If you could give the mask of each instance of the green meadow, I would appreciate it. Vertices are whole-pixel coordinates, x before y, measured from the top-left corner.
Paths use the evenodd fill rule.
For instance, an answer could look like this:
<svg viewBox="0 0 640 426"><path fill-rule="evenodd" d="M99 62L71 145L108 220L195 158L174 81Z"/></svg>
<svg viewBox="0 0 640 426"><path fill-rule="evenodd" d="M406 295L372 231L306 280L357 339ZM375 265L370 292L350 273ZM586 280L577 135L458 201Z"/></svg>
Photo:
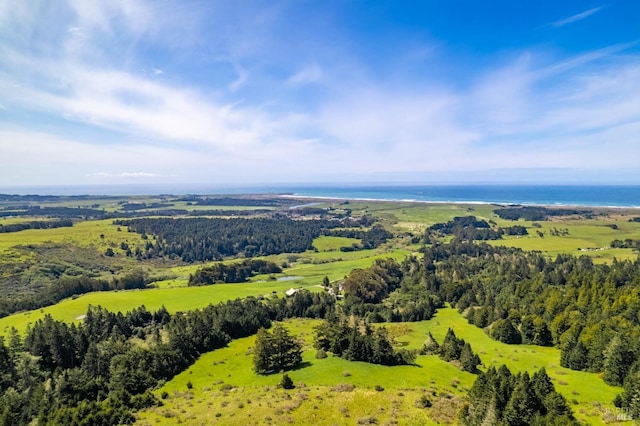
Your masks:
<svg viewBox="0 0 640 426"><path fill-rule="evenodd" d="M351 362L331 355L323 359L316 359L313 345L314 327L319 324L318 320L299 319L284 322L291 333L304 340L303 367L289 373L297 388L291 391L277 389L281 375L258 376L252 369L252 348L254 336L230 342L228 347L205 354L187 370L154 392L160 399L164 394L163 405L138 413L140 424L173 424L178 420L195 424L205 424L213 420L221 424L282 424L292 420L296 424L353 424L368 417L380 423L397 421L401 424L432 424L455 421L445 413L457 413L463 397L475 380L475 375L465 372L433 355L419 355L414 366L383 366L359 362ZM559 350L555 348L503 344L488 337L483 330L471 325L454 309L442 308L431 321L385 324L397 346L409 349L420 349L428 331L441 342L450 326L458 337L464 338L480 356L483 370L489 366L505 364L514 372L525 371L533 372L544 367L558 390L566 397L579 419L590 424L604 424L607 414L615 410L611 402L620 389L608 386L595 374L570 370L559 366ZM430 408L418 408L415 403L424 394L434 405Z"/></svg>
<svg viewBox="0 0 640 426"><path fill-rule="evenodd" d="M138 290L91 293L64 300L55 305L32 311L19 313L0 319L0 334L6 334L12 326L23 332L28 325L49 314L55 319L67 321L79 321L86 312L89 305L100 305L109 310L125 312L142 305L152 311L164 306L171 312L200 308L212 303L251 296L270 296L275 294L282 297L285 291L291 288L305 288L315 291L322 291L320 285L325 275L332 281L340 280L356 268L367 268L377 259L393 258L399 261L412 253L407 251L397 250L390 252L368 250L343 254L353 254L353 260L313 261L314 257L322 253L309 252L301 255L309 259L309 263L298 262L280 274L274 274L275 280L270 280L268 275L259 275L253 278L251 282L235 284L219 284L197 287L187 287L188 275L201 266L194 265L171 268L168 273L178 277L157 282L159 288Z"/></svg>

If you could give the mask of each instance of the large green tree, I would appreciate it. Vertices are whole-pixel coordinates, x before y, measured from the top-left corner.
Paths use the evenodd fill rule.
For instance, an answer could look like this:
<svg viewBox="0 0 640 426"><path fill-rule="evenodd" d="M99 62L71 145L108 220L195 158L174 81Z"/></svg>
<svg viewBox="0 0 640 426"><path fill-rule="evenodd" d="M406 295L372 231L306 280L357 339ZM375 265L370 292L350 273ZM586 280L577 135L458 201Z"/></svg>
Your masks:
<svg viewBox="0 0 640 426"><path fill-rule="evenodd" d="M288 370L297 366L302 362L302 352L301 345L294 336L290 335L288 330L280 324L275 324L272 333L263 328L258 331L254 347L254 370L260 374L267 374L270 372L278 372Z"/></svg>

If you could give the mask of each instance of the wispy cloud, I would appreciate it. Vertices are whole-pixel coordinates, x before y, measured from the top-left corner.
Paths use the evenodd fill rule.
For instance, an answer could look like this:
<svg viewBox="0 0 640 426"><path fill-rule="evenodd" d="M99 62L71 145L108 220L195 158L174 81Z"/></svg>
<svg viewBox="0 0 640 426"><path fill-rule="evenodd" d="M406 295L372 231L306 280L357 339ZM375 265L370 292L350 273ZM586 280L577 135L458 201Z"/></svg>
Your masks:
<svg viewBox="0 0 640 426"><path fill-rule="evenodd" d="M567 18L550 23L551 26L556 27L560 27L582 20L602 10L606 6L599 6L587 10L583 12L573 15Z"/></svg>
<svg viewBox="0 0 640 426"><path fill-rule="evenodd" d="M89 177L96 178L131 178L140 179L159 178L164 176L156 173L142 172L125 172L115 173L101 172L92 173L88 174Z"/></svg>
<svg viewBox="0 0 640 426"><path fill-rule="evenodd" d="M247 23L242 12L225 3L196 2L193 6L165 11L173 2L149 2L144 0L91 2L69 0L47 29L38 24L47 17L47 2L34 0L41 17L20 2L0 2L0 41L0 73L1 115L22 115L30 119L0 126L0 184L49 182L54 175L62 183L127 180L180 181L298 181L333 178L340 169L361 175L465 171L513 168L640 168L640 85L640 58L631 45L622 43L577 55L551 58L552 53L534 48L516 50L510 58L466 71L463 84L441 75L429 77L429 70L447 69L444 44L427 55L396 61L384 71L335 34L337 48L311 49L304 37L291 44L288 36L275 41L275 35L287 21L285 2L263 10ZM558 27L582 19L601 10L601 6L552 24ZM216 28L200 37L190 33L206 27ZM144 57L142 46L154 53ZM206 14L197 8L211 7Z"/></svg>
<svg viewBox="0 0 640 426"><path fill-rule="evenodd" d="M317 64L313 64L304 68L288 78L285 84L292 86L297 86L307 84L316 83L322 80L323 74L322 70Z"/></svg>

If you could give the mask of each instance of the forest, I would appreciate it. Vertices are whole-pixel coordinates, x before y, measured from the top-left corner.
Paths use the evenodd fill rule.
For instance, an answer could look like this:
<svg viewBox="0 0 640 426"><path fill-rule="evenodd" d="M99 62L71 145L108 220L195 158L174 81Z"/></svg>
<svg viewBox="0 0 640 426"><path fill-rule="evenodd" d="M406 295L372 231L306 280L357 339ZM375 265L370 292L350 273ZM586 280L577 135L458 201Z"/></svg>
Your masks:
<svg viewBox="0 0 640 426"><path fill-rule="evenodd" d="M283 218L201 218L175 219L171 218L122 220L115 221L115 225L126 226L130 231L145 235L154 235L155 241L150 239L140 255L144 258L163 257L178 258L185 262L221 260L226 257L241 254L246 257L261 256L283 253L299 253L313 248L313 240L326 229L342 226L339 221L319 220L297 221L283 216Z"/></svg>

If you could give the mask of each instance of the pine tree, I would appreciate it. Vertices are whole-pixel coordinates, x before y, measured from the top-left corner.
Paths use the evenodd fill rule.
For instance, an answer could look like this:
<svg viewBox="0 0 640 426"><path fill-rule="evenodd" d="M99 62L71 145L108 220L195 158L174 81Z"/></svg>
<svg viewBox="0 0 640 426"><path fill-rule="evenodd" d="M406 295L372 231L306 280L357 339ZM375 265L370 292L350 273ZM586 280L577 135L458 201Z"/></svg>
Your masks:
<svg viewBox="0 0 640 426"><path fill-rule="evenodd" d="M624 380L633 361L633 354L628 350L626 342L622 341L621 337L618 334L610 343L605 352L603 379L607 384L618 386L622 385Z"/></svg>
<svg viewBox="0 0 640 426"><path fill-rule="evenodd" d="M473 353L472 349L469 343L465 343L461 351L460 358L460 362L463 370L472 373L477 371L477 367L481 362L477 354Z"/></svg>
<svg viewBox="0 0 640 426"><path fill-rule="evenodd" d="M266 329L261 329L257 332L254 348L254 369L257 373L264 374L276 371L284 371L293 368L302 362L302 353L301 344L280 324L276 324L271 334Z"/></svg>
<svg viewBox="0 0 640 426"><path fill-rule="evenodd" d="M422 347L421 354L425 355L438 354L440 351L440 346L432 335L429 331L427 337L425 340Z"/></svg>
<svg viewBox="0 0 640 426"><path fill-rule="evenodd" d="M440 348L440 356L443 360L448 361L455 360L459 359L462 348L460 341L456 336L453 330L449 328L446 335Z"/></svg>
<svg viewBox="0 0 640 426"><path fill-rule="evenodd" d="M273 346L271 336L267 330L263 328L261 328L256 335L254 347L254 356L253 361L254 365L254 369L257 373L264 374L272 370L272 365L270 360Z"/></svg>
<svg viewBox="0 0 640 426"><path fill-rule="evenodd" d="M529 424L535 413L539 411L540 403L532 389L528 373L526 372L518 376L513 392L505 409L503 415L503 420L505 425L514 426L525 426Z"/></svg>

